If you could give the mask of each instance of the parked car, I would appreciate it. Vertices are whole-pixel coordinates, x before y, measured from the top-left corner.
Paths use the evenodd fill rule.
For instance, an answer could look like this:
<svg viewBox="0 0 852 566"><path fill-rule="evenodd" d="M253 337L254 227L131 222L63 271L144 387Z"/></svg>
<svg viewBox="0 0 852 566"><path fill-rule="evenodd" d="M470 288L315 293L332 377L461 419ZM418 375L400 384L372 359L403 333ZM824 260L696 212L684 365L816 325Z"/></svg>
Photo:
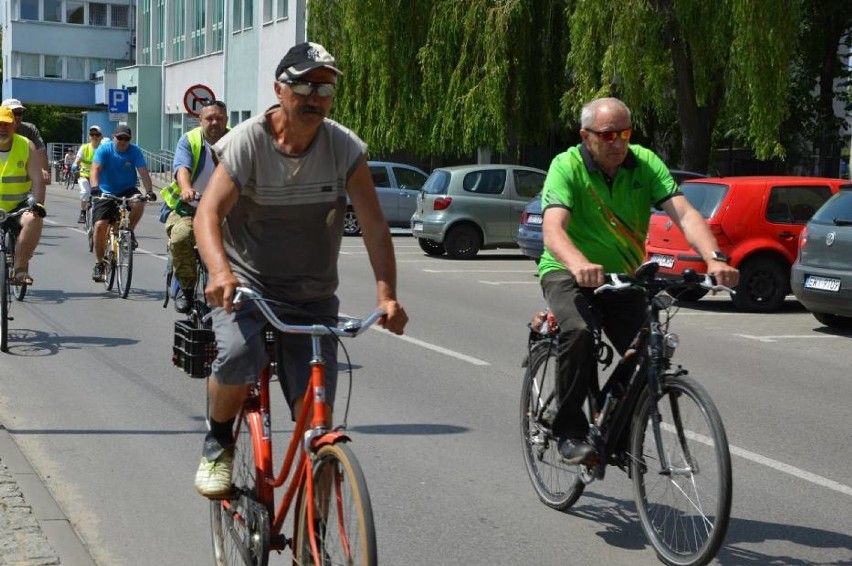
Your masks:
<svg viewBox="0 0 852 566"><path fill-rule="evenodd" d="M825 203L814 215L801 232L799 240L799 253L791 271L791 288L798 300L824 325L847 330L852 329L852 184L849 184Z"/></svg>
<svg viewBox="0 0 852 566"><path fill-rule="evenodd" d="M368 161L368 166L375 185L380 205L388 224L392 227L409 227L411 217L415 210L417 197L422 186L429 176L419 168L409 165L397 163L377 161ZM356 214L347 198L347 209L344 221L344 234L353 236L360 234L360 227Z"/></svg>
<svg viewBox="0 0 852 566"><path fill-rule="evenodd" d="M755 312L770 312L779 309L790 290L790 268L797 255L799 233L814 213L848 181L826 178L783 176L753 176L696 179L682 183L681 191L706 220L721 250L740 271L740 282L732 299L738 309ZM690 268L703 274L707 268L701 257L692 249L682 233L664 212L655 212L652 216L646 248L647 259L659 263L661 274L677 275ZM680 300L699 300L703 292L679 295Z"/></svg>
<svg viewBox="0 0 852 566"><path fill-rule="evenodd" d="M506 247L517 248L514 238L517 231L520 214L529 200L541 191L547 173L543 170L517 165L482 164L440 168L433 171L423 186L417 201L417 210L411 218L412 232L424 252L434 256L446 254L455 259L470 259L481 249Z"/></svg>
<svg viewBox="0 0 852 566"><path fill-rule="evenodd" d="M539 194L529 202L521 216L516 240L523 254L529 256L537 263L543 251L544 246L541 226L542 218L541 195ZM690 179L706 177L705 174L673 169L670 172L678 184Z"/></svg>

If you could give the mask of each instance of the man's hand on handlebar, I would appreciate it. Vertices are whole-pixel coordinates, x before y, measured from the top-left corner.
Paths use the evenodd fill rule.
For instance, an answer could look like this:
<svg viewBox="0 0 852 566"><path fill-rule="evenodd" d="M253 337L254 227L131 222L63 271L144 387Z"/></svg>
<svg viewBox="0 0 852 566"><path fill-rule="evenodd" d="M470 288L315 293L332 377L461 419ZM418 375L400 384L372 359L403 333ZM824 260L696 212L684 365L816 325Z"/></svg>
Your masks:
<svg viewBox="0 0 852 566"><path fill-rule="evenodd" d="M236 292L236 288L241 285L239 281L230 270L216 273L210 273L207 285L204 292L207 300L210 305L216 307L223 307L225 312L229 313L233 311L235 307L233 300Z"/></svg>
<svg viewBox="0 0 852 566"><path fill-rule="evenodd" d="M398 335L403 334L404 328L408 321L408 317L404 309L401 304L394 300L386 300L379 303L378 308L383 309L387 314L380 319L379 324L388 330Z"/></svg>
<svg viewBox="0 0 852 566"><path fill-rule="evenodd" d="M726 263L718 261L711 261L707 266L707 274L713 276L718 284L730 288L734 288L737 286L739 279L739 271Z"/></svg>
<svg viewBox="0 0 852 566"><path fill-rule="evenodd" d="M577 283L580 287L590 287L595 288L605 284L605 272L602 265L587 262L571 266L570 271L574 276Z"/></svg>

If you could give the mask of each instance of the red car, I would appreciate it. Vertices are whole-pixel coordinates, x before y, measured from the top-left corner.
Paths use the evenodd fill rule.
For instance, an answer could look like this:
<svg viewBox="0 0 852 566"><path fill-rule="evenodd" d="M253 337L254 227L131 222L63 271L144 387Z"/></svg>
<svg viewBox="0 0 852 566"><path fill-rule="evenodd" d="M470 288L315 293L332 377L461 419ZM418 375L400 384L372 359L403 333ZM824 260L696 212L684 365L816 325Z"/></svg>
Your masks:
<svg viewBox="0 0 852 566"><path fill-rule="evenodd" d="M732 265L740 270L740 283L732 300L739 309L755 312L770 312L779 309L790 290L790 268L796 258L799 234L816 210L844 185L850 185L849 180L809 177L779 176L697 178L682 184L680 189L693 206L703 215L718 241L721 251L729 257ZM687 242L683 234L663 211L655 211L652 215L646 249L646 259L660 263L660 273L675 275L690 267L700 273L706 272L706 264ZM680 300L699 300L704 294L699 292L681 293Z"/></svg>

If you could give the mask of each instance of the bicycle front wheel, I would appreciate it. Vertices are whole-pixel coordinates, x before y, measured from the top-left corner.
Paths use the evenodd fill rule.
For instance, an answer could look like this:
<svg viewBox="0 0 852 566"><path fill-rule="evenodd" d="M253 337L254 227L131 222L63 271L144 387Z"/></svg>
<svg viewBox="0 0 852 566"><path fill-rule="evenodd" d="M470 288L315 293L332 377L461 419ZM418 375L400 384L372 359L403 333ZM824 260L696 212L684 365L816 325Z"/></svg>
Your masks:
<svg viewBox="0 0 852 566"><path fill-rule="evenodd" d="M93 234L92 204L90 200L87 206L85 213L85 224L84 224L87 237L87 241L88 247L89 252L93 252L94 245Z"/></svg>
<svg viewBox="0 0 852 566"><path fill-rule="evenodd" d="M557 439L552 433L550 426L552 419L556 412L558 401L555 394L556 372L556 345L545 340L534 346L528 362L521 394L520 414L521 444L525 464L534 488L540 500L551 508L563 510L573 505L583 492L585 485L579 478L579 466L564 464L557 448Z"/></svg>
<svg viewBox="0 0 852 566"><path fill-rule="evenodd" d="M14 259L17 241L12 232L6 232L5 237L5 243L6 257L10 267L14 264ZM10 275L11 288L12 294L18 301L22 301L25 297L28 286L26 283L17 284L12 280Z"/></svg>
<svg viewBox="0 0 852 566"><path fill-rule="evenodd" d="M118 250L116 262L117 276L117 290L122 298L127 298L130 288L133 271L133 254L131 233L127 230L123 230L119 232L118 241Z"/></svg>
<svg viewBox="0 0 852 566"><path fill-rule="evenodd" d="M638 401L631 432L631 468L636 504L644 533L662 562L674 566L698 566L707 564L715 555L722 544L729 522L732 487L732 475L729 449L724 428L717 409L706 391L695 380L686 376L664 378L662 398L655 400L647 388ZM660 415L659 445L654 423L657 411Z"/></svg>
<svg viewBox="0 0 852 566"><path fill-rule="evenodd" d="M4 352L8 352L8 332L9 310L11 300L10 267L7 263L7 256L5 250L0 250L0 351Z"/></svg>
<svg viewBox="0 0 852 566"><path fill-rule="evenodd" d="M259 500L257 487L262 480L260 468L253 446L250 420L244 413L236 422L234 464L232 477L233 485L232 494L228 500L210 502L212 538L215 564L219 566L234 566L238 565L267 566L270 547L270 526L269 511Z"/></svg>
<svg viewBox="0 0 852 566"><path fill-rule="evenodd" d="M341 564L356 566L372 566L377 564L377 548L374 522L370 499L364 475L352 451L345 443L322 446L317 453L313 466L313 501L308 501L307 493L303 490L294 540L295 548L295 564L302 566ZM309 522L308 507L312 506L313 523ZM319 557L314 559L314 545Z"/></svg>
<svg viewBox="0 0 852 566"><path fill-rule="evenodd" d="M115 240L116 236L111 232L108 236L104 259L105 264L104 283L105 288L109 291L112 290L116 276L116 247Z"/></svg>

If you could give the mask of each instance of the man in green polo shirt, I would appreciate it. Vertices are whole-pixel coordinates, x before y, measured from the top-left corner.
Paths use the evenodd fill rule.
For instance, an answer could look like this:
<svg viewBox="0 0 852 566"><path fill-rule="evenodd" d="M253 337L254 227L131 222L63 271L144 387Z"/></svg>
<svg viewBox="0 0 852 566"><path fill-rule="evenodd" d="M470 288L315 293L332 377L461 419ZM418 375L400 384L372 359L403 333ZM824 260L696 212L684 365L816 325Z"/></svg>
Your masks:
<svg viewBox="0 0 852 566"><path fill-rule="evenodd" d="M651 205L662 208L682 230L690 243L706 261L709 273L722 285L736 287L739 272L730 266L702 217L679 191L665 164L651 151L638 145L628 143L631 135L631 111L616 98L600 98L587 103L581 111L581 144L558 155L552 161L542 193L544 251L539 264L540 281L546 300L560 327L556 392L560 405L553 426L562 460L571 465L593 460L596 456L594 448L587 442L588 422L582 410L591 379L596 375L590 307L602 317L604 331L619 353L623 354L644 320L644 299L641 293L612 293L595 296L593 290L604 283L605 273L632 273L644 260Z"/></svg>

